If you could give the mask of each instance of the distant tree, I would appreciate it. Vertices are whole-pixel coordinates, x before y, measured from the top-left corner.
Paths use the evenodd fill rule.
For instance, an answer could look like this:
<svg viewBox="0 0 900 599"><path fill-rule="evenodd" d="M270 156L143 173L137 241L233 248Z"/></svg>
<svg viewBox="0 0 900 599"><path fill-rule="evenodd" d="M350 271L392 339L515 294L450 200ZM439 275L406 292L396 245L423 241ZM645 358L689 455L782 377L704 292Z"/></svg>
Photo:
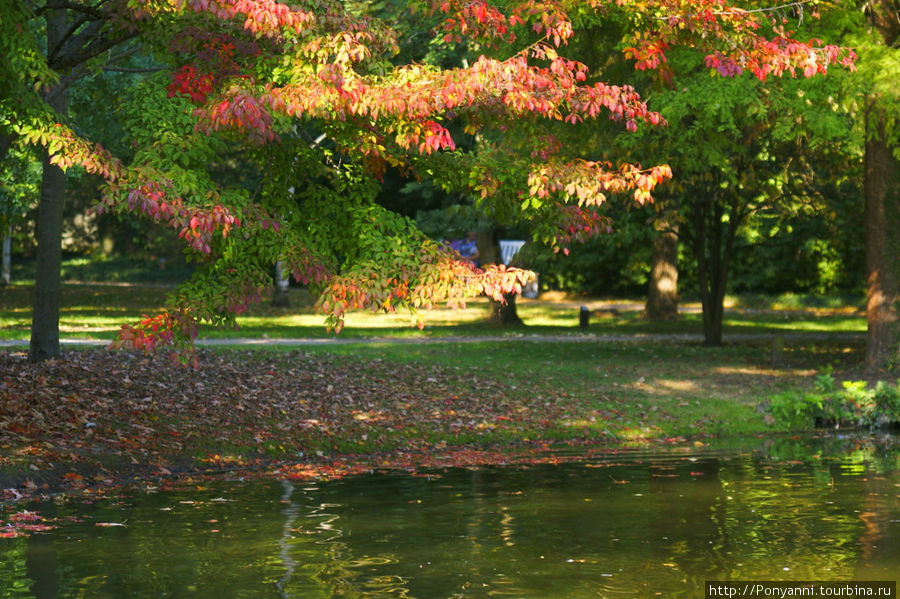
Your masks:
<svg viewBox="0 0 900 599"><path fill-rule="evenodd" d="M678 284L678 223L674 215L664 207L653 219L653 228L655 232L652 243L651 269L648 275L648 291L643 317L655 321L677 319L679 299Z"/></svg>
<svg viewBox="0 0 900 599"><path fill-rule="evenodd" d="M633 159L665 155L677 177L662 195L662 206L670 221L663 229L671 234L677 228L678 240L688 248L696 263L696 281L703 309L704 339L708 345L721 345L724 304L730 267L735 256L740 232L760 210L790 210L789 206L806 201L814 191L808 184L811 158L819 148L845 133L851 123L847 113L825 100L835 89L819 89L805 81L760 79L743 73L728 79L711 79L707 72L693 66L697 61L681 53L670 52L668 66L674 84L653 94L653 104L669 122L669 127L620 140L631 148ZM796 157L806 155L805 161Z"/></svg>
<svg viewBox="0 0 900 599"><path fill-rule="evenodd" d="M2 238L2 270L0 270L0 285L9 285L11 281L11 267L13 229L19 228L25 219L24 215L35 203L39 189L40 169L30 148L20 148L13 140L6 138L11 144L5 148L0 148L0 154L6 157L0 159L0 238Z"/></svg>

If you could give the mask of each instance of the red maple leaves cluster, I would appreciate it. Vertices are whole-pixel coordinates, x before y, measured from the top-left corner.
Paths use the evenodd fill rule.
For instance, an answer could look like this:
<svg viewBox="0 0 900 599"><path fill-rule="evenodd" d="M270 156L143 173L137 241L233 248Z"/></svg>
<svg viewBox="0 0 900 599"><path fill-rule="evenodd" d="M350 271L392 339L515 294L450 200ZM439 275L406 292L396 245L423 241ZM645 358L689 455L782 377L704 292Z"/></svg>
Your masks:
<svg viewBox="0 0 900 599"><path fill-rule="evenodd" d="M634 59L637 69L661 69L664 78L671 79L672 74L666 65L665 51L675 45L711 49L705 60L706 66L715 69L722 76L732 77L748 71L761 80L787 73L796 76L799 71L805 78L825 72L830 65L836 64L852 69L856 56L850 49L824 44L817 38L804 43L791 38L792 32L784 30L785 17L778 11L793 6L748 10L733 6L728 0L666 0L654 4L655 11L646 20L646 26L631 35L632 44L625 49L625 56ZM765 23L776 35L770 39L758 33ZM727 50L712 49L714 43L727 40ZM802 2L795 5L802 10Z"/></svg>
<svg viewBox="0 0 900 599"><path fill-rule="evenodd" d="M565 255L569 255L571 244L583 243L599 235L612 233L612 219L592 209L569 205L560 205L558 211L557 233L555 238L555 242Z"/></svg>
<svg viewBox="0 0 900 599"><path fill-rule="evenodd" d="M191 10L198 13L207 13L225 21L242 18L244 29L257 36L281 38L288 32L303 35L311 31L316 22L316 17L312 12L300 10L275 0L188 0L186 3Z"/></svg>
<svg viewBox="0 0 900 599"><path fill-rule="evenodd" d="M185 204L180 196L171 197L171 182L146 178L140 183L122 182L110 183L98 210L100 212L122 209L141 214L155 222L164 222L178 231L178 236L195 250L209 255L213 236L218 232L223 237L227 237L231 229L241 227L242 221L232 214L230 207L211 202L208 206L197 206ZM125 196L124 205L119 205L119 198Z"/></svg>
<svg viewBox="0 0 900 599"><path fill-rule="evenodd" d="M191 62L183 65L172 74L172 81L167 87L169 98L179 95L188 96L194 104L202 104L224 79L236 76L247 77L246 73L242 75L239 57L258 56L261 52L257 44L250 42L240 42L233 37L225 34L212 34L199 30L190 30L175 38L168 49L172 52L191 57Z"/></svg>
<svg viewBox="0 0 900 599"><path fill-rule="evenodd" d="M174 345L182 340L194 340L197 335L197 323L184 312L171 313L166 311L154 316L146 316L140 321L132 325L123 325L118 334L117 339L110 344L110 349L118 349L128 347L148 352L152 352L158 347Z"/></svg>

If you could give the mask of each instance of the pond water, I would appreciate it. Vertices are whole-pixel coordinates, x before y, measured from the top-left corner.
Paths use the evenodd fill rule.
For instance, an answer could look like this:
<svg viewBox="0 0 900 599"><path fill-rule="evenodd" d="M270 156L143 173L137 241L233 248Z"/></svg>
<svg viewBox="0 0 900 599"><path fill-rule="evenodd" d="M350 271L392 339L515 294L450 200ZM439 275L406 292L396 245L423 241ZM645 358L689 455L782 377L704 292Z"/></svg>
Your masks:
<svg viewBox="0 0 900 599"><path fill-rule="evenodd" d="M195 483L180 489L97 499L45 502L28 507L56 520L53 530L0 541L0 597L122 598L127 597L265 598L272 597L470 598L704 597L704 580L895 580L900 566L900 456L896 440L832 438L770 440L753 449L713 451L687 447L656 451L591 450L576 461L537 465L430 471L418 476L400 473L377 473L317 483L270 480Z"/></svg>

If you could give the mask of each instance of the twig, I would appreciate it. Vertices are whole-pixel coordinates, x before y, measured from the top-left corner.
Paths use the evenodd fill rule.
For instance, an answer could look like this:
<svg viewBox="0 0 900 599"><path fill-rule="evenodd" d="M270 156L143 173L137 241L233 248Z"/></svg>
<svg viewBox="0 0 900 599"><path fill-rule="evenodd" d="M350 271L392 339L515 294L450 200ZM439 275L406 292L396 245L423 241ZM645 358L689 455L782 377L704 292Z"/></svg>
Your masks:
<svg viewBox="0 0 900 599"><path fill-rule="evenodd" d="M722 11L715 11L708 13L702 13L704 15L709 14L717 16L728 15L756 13L767 12L773 12L787 8L799 8L803 5L816 0L796 0L796 1L776 6L752 9L748 9L734 8L730 10ZM684 14L656 17L652 17L653 20L664 20L686 18L691 18L701 16L701 13L693 13L691 14Z"/></svg>

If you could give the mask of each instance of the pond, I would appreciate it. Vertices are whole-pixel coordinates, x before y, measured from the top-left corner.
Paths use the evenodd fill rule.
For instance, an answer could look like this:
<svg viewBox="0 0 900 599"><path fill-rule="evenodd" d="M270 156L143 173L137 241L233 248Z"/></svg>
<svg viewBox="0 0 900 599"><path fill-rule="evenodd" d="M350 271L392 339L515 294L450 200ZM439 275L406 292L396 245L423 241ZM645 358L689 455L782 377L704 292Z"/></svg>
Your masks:
<svg viewBox="0 0 900 599"><path fill-rule="evenodd" d="M574 456L560 453L558 463L470 469L452 468L416 473L376 473L322 482L276 480L195 482L178 489L101 498L45 502L27 506L54 522L52 530L0 541L0 597L122 598L127 597L266 598L271 597L472 598L703 597L705 580L895 580L900 566L900 454L897 439L834 437L760 440L752 449L671 448L656 451L596 449ZM9 522L13 511L6 507L0 518Z"/></svg>

